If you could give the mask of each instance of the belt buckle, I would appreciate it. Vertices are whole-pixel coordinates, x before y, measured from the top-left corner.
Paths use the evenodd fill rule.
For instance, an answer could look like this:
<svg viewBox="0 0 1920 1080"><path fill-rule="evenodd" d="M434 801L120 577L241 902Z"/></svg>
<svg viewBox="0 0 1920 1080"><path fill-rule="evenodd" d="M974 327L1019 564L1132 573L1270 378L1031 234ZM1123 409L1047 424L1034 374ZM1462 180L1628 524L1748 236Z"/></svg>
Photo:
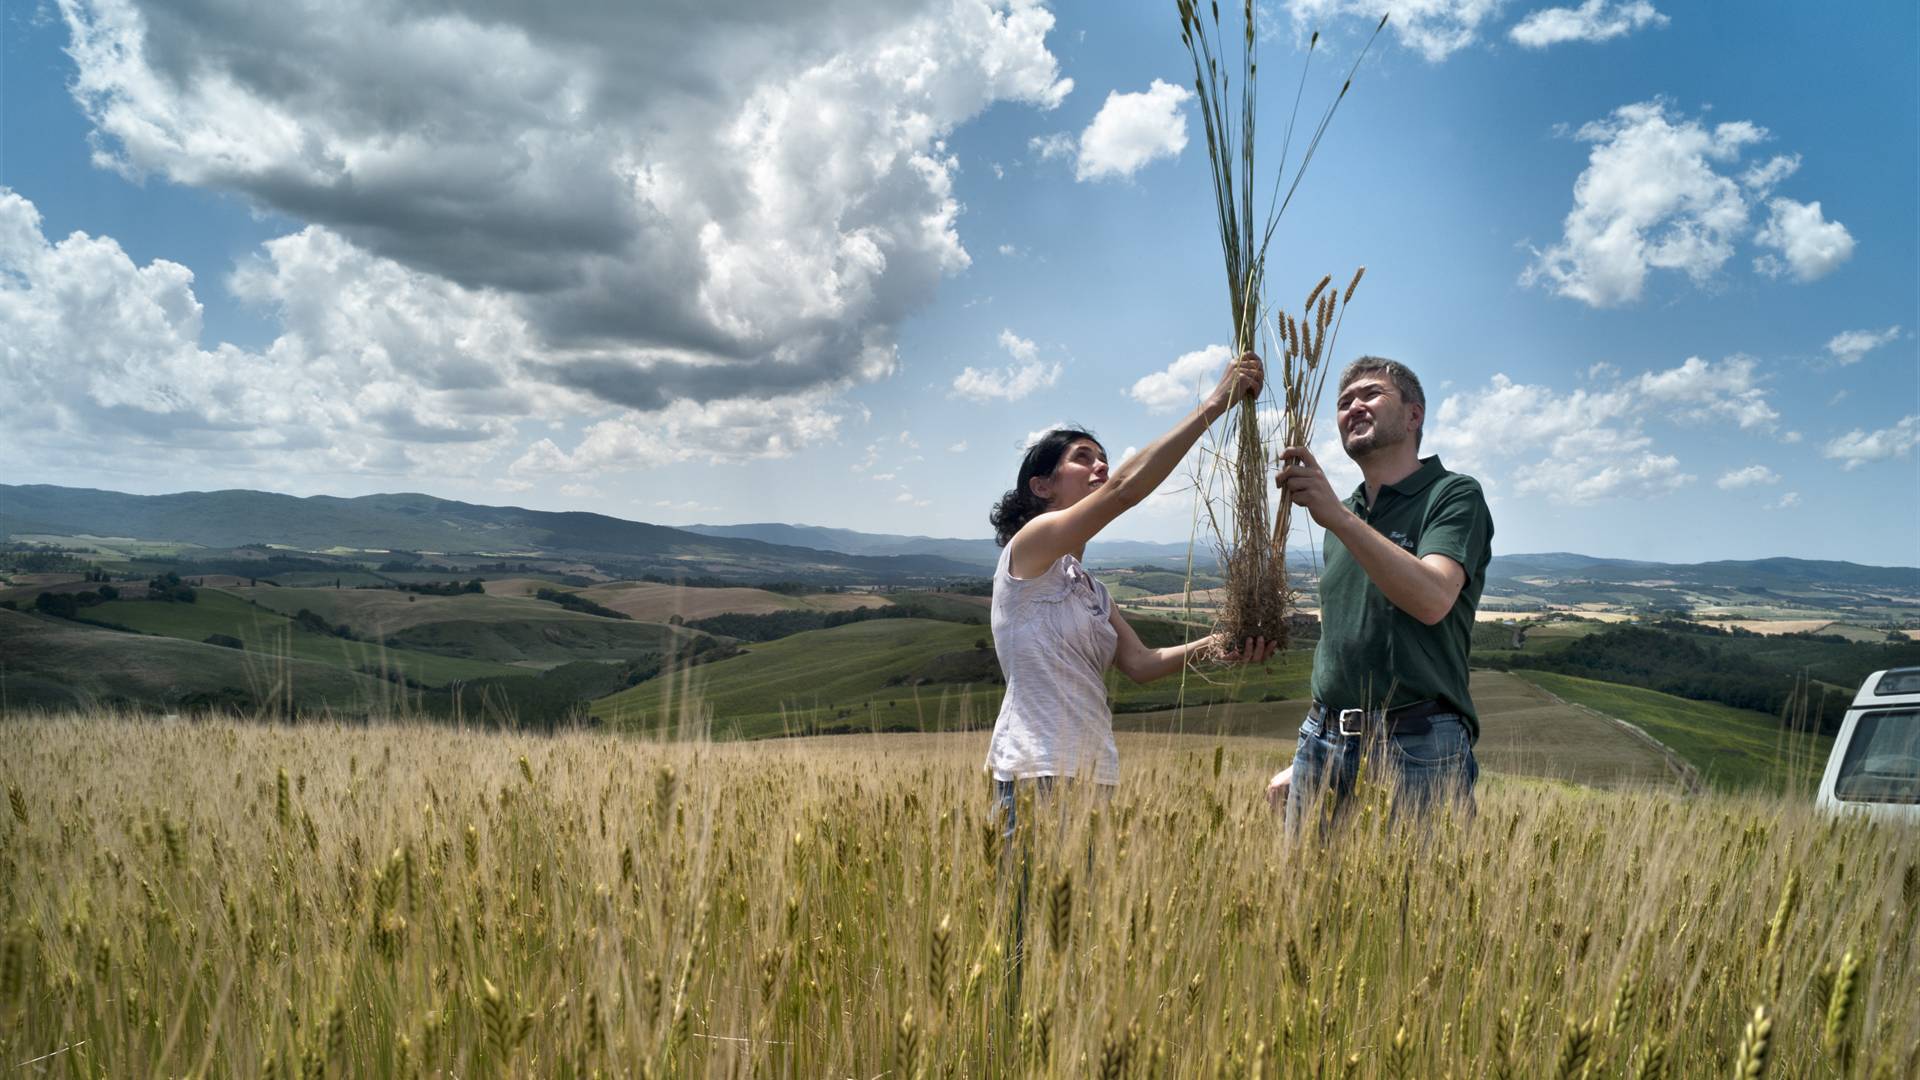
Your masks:
<svg viewBox="0 0 1920 1080"><path fill-rule="evenodd" d="M1344 737L1358 737L1365 733L1366 710L1357 708L1340 709L1337 716L1337 729L1339 734Z"/></svg>

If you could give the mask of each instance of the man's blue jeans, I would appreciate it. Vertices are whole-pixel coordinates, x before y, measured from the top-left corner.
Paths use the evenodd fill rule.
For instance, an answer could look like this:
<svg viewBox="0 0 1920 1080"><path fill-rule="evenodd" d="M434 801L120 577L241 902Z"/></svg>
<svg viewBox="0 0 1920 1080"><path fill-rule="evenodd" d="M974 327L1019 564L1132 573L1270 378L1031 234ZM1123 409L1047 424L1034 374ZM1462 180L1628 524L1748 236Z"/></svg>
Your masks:
<svg viewBox="0 0 1920 1080"><path fill-rule="evenodd" d="M1430 716L1427 733L1344 737L1310 719L1301 725L1286 808L1288 829L1295 830L1327 809L1324 800L1331 800L1332 818L1337 819L1353 794L1363 756L1368 759L1368 778L1390 787L1396 812L1424 813L1445 801L1456 801L1470 814L1478 771L1469 731L1459 714L1443 713Z"/></svg>

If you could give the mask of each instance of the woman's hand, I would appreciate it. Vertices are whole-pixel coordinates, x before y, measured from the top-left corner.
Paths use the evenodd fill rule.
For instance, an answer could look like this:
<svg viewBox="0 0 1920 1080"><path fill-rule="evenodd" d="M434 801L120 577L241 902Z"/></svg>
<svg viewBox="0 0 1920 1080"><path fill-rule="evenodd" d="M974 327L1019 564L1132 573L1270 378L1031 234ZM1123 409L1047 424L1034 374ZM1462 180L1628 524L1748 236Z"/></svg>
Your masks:
<svg viewBox="0 0 1920 1080"><path fill-rule="evenodd" d="M1258 395L1264 383L1264 364L1260 357L1252 351L1247 351L1226 367L1220 381L1205 401L1205 409L1209 422L1218 418L1239 400Z"/></svg>
<svg viewBox="0 0 1920 1080"><path fill-rule="evenodd" d="M1279 813L1285 806L1290 791L1293 767L1290 765L1272 777L1266 790L1267 799L1272 810Z"/></svg>
<svg viewBox="0 0 1920 1080"><path fill-rule="evenodd" d="M1262 637L1246 638L1237 648L1227 649L1229 642L1217 633L1214 637L1214 652L1221 662L1227 664L1245 664L1262 663L1269 659L1277 649L1279 643Z"/></svg>

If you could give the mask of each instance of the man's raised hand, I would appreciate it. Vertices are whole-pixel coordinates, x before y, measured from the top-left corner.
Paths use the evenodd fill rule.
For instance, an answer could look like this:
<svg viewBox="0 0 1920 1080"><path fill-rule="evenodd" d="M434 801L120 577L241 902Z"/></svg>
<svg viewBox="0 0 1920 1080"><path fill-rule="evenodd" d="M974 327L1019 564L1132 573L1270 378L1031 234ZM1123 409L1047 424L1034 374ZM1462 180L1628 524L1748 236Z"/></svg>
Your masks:
<svg viewBox="0 0 1920 1080"><path fill-rule="evenodd" d="M1304 447L1289 447L1281 452L1282 469L1276 478L1276 486L1286 492L1292 503L1307 510L1317 524L1328 528L1345 510L1339 496L1335 493L1323 470L1310 451Z"/></svg>

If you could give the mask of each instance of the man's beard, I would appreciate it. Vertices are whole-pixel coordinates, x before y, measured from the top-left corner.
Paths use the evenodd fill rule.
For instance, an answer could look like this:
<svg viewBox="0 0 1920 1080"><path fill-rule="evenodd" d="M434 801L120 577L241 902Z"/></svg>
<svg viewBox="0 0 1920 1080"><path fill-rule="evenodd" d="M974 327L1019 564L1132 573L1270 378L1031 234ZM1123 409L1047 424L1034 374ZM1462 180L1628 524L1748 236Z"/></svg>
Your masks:
<svg viewBox="0 0 1920 1080"><path fill-rule="evenodd" d="M1365 434L1349 437L1343 440L1343 447L1351 459L1357 460L1397 445L1407 439L1408 435L1403 426L1387 427L1376 417Z"/></svg>

